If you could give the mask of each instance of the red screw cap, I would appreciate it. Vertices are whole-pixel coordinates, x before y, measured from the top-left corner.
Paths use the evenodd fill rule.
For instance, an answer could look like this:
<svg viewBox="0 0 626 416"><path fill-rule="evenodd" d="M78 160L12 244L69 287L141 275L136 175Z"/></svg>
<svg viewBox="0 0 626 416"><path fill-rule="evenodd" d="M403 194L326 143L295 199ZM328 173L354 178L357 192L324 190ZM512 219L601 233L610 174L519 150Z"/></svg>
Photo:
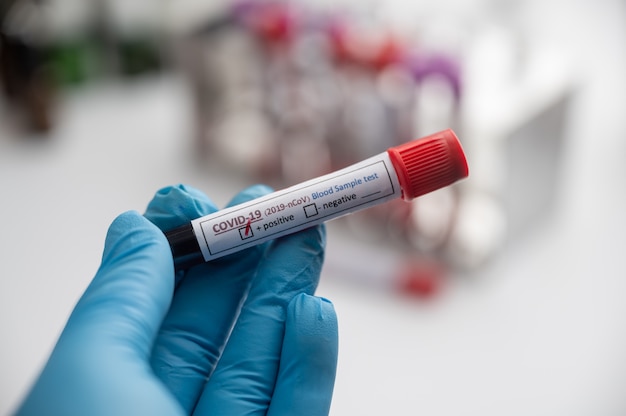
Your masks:
<svg viewBox="0 0 626 416"><path fill-rule="evenodd" d="M461 145L453 130L448 129L389 149L387 150L398 176L404 199L408 201L422 195L452 184L457 181L467 177L469 172L467 161Z"/></svg>

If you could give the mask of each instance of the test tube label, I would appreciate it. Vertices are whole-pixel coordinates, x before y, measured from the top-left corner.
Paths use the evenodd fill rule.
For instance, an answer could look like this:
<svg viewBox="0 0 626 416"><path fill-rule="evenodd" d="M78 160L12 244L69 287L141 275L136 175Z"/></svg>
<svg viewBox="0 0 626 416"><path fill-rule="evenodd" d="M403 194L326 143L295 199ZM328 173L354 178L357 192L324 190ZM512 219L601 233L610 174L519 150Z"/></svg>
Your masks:
<svg viewBox="0 0 626 416"><path fill-rule="evenodd" d="M202 236L199 241L204 257L207 261L280 236L310 227L316 224L345 215L353 211L399 197L401 192L397 177L387 154L383 153L374 157L344 169L242 204L199 219L192 223L196 234Z"/></svg>

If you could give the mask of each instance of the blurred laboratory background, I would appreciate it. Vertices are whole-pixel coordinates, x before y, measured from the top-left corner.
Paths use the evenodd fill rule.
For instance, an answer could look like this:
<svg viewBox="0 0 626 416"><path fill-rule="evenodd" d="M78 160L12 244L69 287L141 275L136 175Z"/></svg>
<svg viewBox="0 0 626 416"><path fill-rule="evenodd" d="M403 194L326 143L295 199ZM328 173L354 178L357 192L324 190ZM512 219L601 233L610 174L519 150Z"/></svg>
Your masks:
<svg viewBox="0 0 626 416"><path fill-rule="evenodd" d="M243 187L261 182L280 188L340 168L395 145L448 127L457 131L469 158L470 178L410 203L399 201L329 222L327 257L318 293L334 302L340 327L340 356L331 415L460 415L609 416L626 414L626 20L625 0L290 0L203 1L199 0L3 0L0 4L0 386L0 414L11 413L44 364L72 308L97 269L108 225L119 213L131 209L142 211L159 187L183 182L202 190L221 206Z"/></svg>

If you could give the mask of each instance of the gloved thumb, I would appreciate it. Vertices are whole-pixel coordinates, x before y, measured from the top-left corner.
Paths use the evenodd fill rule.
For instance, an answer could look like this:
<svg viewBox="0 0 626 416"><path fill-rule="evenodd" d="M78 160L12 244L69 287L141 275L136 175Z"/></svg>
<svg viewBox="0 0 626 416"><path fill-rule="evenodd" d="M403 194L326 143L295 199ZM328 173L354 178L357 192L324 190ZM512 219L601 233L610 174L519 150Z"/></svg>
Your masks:
<svg viewBox="0 0 626 416"><path fill-rule="evenodd" d="M153 341L170 304L173 293L174 273L171 252L166 239L158 228L138 213L131 211L121 215L111 224L107 236L101 265L96 275L77 305L63 334L69 336L74 332L79 332L83 344L87 339L102 346L113 344L126 344L142 357L147 359L151 351Z"/></svg>
<svg viewBox="0 0 626 416"><path fill-rule="evenodd" d="M160 230L137 212L128 212L115 219L108 231L101 266L74 310L47 364L17 414L109 415L146 414L179 414L182 409L166 389L149 370L149 358L154 340L173 296L174 276L172 256L166 239Z"/></svg>

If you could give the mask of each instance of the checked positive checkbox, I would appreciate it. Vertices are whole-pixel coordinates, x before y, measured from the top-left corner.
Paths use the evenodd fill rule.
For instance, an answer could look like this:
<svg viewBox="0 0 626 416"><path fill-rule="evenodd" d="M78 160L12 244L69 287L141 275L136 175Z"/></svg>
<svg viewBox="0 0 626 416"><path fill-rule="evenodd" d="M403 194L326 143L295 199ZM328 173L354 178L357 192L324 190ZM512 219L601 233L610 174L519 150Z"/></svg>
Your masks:
<svg viewBox="0 0 626 416"><path fill-rule="evenodd" d="M252 229L252 228L249 223L246 227L239 228L239 233L242 240L245 240L253 237L254 235Z"/></svg>

